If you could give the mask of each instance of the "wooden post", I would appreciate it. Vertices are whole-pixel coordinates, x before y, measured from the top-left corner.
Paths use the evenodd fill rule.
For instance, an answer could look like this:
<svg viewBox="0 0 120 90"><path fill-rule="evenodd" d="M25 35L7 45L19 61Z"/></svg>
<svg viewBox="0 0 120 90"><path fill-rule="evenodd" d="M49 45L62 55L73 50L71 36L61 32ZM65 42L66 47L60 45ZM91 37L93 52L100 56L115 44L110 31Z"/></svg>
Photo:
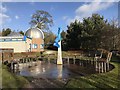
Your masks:
<svg viewBox="0 0 120 90"><path fill-rule="evenodd" d="M25 64L27 67L27 57L25 60Z"/></svg>
<svg viewBox="0 0 120 90"><path fill-rule="evenodd" d="M29 59L29 63L28 61L30 67L30 57Z"/></svg>
<svg viewBox="0 0 120 90"><path fill-rule="evenodd" d="M81 61L80 59L79 64L81 67Z"/></svg>
<svg viewBox="0 0 120 90"><path fill-rule="evenodd" d="M31 57L31 66L33 66L33 59Z"/></svg>
<svg viewBox="0 0 120 90"><path fill-rule="evenodd" d="M107 71L109 71L109 62L107 62Z"/></svg>
<svg viewBox="0 0 120 90"><path fill-rule="evenodd" d="M25 58L23 58L23 65L25 62Z"/></svg>
<svg viewBox="0 0 120 90"><path fill-rule="evenodd" d="M32 63L32 58L30 58L30 62L31 66L33 66Z"/></svg>
<svg viewBox="0 0 120 90"><path fill-rule="evenodd" d="M22 64L24 65L24 57L22 60Z"/></svg>
<svg viewBox="0 0 120 90"><path fill-rule="evenodd" d="M17 63L14 64L15 69L16 71L18 66Z"/></svg>
<svg viewBox="0 0 120 90"><path fill-rule="evenodd" d="M18 60L17 64L18 70L19 68L19 62Z"/></svg>
<svg viewBox="0 0 120 90"><path fill-rule="evenodd" d="M98 65L97 61L95 62L96 66L95 64L96 72L98 69Z"/></svg>
<svg viewBox="0 0 120 90"><path fill-rule="evenodd" d="M11 69L15 69L13 67L13 60L11 63Z"/></svg>
<svg viewBox="0 0 120 90"><path fill-rule="evenodd" d="M82 60L82 66L84 66L84 60Z"/></svg>
<svg viewBox="0 0 120 90"><path fill-rule="evenodd" d="M81 67L82 65L82 59L81 61Z"/></svg>
<svg viewBox="0 0 120 90"><path fill-rule="evenodd" d="M93 60L93 67L94 65L94 58Z"/></svg>
<svg viewBox="0 0 120 90"><path fill-rule="evenodd" d="M81 66L83 66L83 60L81 60Z"/></svg>
<svg viewBox="0 0 120 90"><path fill-rule="evenodd" d="M99 74L100 72L100 63L99 61L98 70L99 68Z"/></svg>
<svg viewBox="0 0 120 90"><path fill-rule="evenodd" d="M23 61L24 67L25 65L25 59L24 57Z"/></svg>
<svg viewBox="0 0 120 90"><path fill-rule="evenodd" d="M22 58L22 62L23 64L23 59L25 58Z"/></svg>
<svg viewBox="0 0 120 90"><path fill-rule="evenodd" d="M101 62L101 71L103 74L103 62Z"/></svg>
<svg viewBox="0 0 120 90"><path fill-rule="evenodd" d="M68 65L69 63L69 56L67 60L68 60L67 63L68 61Z"/></svg>
<svg viewBox="0 0 120 90"><path fill-rule="evenodd" d="M106 73L106 62L104 62L104 70Z"/></svg>
<svg viewBox="0 0 120 90"><path fill-rule="evenodd" d="M72 60L74 60L73 64L75 64L75 58Z"/></svg>
<svg viewBox="0 0 120 90"><path fill-rule="evenodd" d="M28 57L26 60L26 66L28 66Z"/></svg>

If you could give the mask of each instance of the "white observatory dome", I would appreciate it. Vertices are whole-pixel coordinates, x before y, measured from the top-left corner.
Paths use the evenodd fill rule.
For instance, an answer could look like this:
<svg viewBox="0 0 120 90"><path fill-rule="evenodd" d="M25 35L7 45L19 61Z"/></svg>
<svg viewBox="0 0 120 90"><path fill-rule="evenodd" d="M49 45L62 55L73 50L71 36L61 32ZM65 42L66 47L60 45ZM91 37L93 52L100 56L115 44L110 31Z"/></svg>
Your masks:
<svg viewBox="0 0 120 90"><path fill-rule="evenodd" d="M25 34L27 37L32 38L40 38L44 39L44 35L43 31L37 28L31 28L27 30Z"/></svg>

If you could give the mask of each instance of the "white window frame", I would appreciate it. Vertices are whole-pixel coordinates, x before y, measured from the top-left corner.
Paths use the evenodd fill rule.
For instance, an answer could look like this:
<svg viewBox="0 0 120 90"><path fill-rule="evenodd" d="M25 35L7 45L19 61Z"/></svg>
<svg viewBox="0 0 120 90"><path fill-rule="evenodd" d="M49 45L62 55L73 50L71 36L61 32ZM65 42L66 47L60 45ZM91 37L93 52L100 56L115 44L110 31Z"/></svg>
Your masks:
<svg viewBox="0 0 120 90"><path fill-rule="evenodd" d="M41 43L40 45L40 49L43 49L44 47L44 45L43 47Z"/></svg>
<svg viewBox="0 0 120 90"><path fill-rule="evenodd" d="M38 45L37 44L33 44L32 47L33 49L37 49L38 47Z"/></svg>

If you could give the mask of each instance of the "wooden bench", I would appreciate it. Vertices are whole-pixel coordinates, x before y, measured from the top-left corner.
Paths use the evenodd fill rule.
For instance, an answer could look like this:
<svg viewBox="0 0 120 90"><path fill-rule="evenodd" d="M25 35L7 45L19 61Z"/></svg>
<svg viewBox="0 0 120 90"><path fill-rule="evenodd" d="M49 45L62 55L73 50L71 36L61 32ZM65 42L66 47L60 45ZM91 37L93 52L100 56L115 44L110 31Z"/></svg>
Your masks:
<svg viewBox="0 0 120 90"><path fill-rule="evenodd" d="M110 62L112 56L112 52L108 52L107 58L97 57L95 57L97 61L102 62Z"/></svg>
<svg viewBox="0 0 120 90"><path fill-rule="evenodd" d="M95 67L97 72L98 70L100 74L100 72L105 72L110 70L109 63L111 59L112 55L112 52L108 52L107 57L108 58L97 58L96 61L96 66Z"/></svg>

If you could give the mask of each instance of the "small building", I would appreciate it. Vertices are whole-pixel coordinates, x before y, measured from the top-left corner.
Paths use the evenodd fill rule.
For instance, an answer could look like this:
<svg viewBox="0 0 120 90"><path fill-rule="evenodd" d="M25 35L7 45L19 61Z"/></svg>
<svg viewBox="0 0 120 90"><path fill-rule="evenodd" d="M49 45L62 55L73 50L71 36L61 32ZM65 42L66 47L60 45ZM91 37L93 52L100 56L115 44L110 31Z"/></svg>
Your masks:
<svg viewBox="0 0 120 90"><path fill-rule="evenodd" d="M14 32L13 32L7 36L1 36L0 39L0 48L12 48L14 51L14 53L29 52L37 52L44 51L44 35L43 31L37 28L31 28L27 30L24 36L18 33Z"/></svg>

